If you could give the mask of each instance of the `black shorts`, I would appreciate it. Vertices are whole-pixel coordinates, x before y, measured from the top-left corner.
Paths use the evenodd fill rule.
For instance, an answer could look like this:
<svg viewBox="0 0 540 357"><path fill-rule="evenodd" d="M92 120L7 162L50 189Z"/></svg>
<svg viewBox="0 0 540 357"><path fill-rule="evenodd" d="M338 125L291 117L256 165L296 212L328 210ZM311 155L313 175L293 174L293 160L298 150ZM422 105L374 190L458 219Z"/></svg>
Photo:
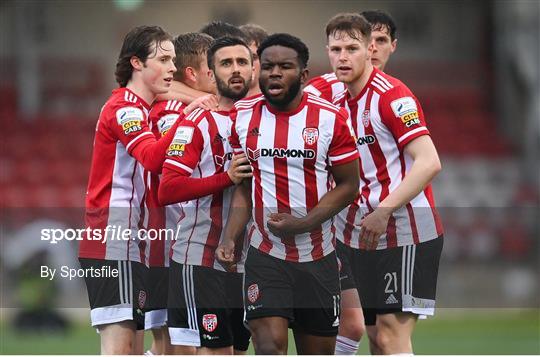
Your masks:
<svg viewBox="0 0 540 357"><path fill-rule="evenodd" d="M354 253L354 249L337 240L336 243L336 252L338 259L340 279L341 291L345 290L352 289L356 288L354 277L352 273L350 262Z"/></svg>
<svg viewBox="0 0 540 357"><path fill-rule="evenodd" d="M227 293L230 299L231 326L233 334L233 344L234 350L247 351L251 335L244 323L243 292L243 273L227 273Z"/></svg>
<svg viewBox="0 0 540 357"><path fill-rule="evenodd" d="M319 336L337 336L339 320L340 293L338 263L334 252L319 260L312 262L298 263L282 260L263 253L250 246L245 265L244 297L247 322L257 318L278 316L288 319L291 328L301 330L308 334Z"/></svg>
<svg viewBox="0 0 540 357"><path fill-rule="evenodd" d="M146 330L158 328L166 325L167 317L167 303L168 295L169 273L169 267L150 267L148 270L147 281L146 285L148 292L147 307L145 311L145 328Z"/></svg>
<svg viewBox="0 0 540 357"><path fill-rule="evenodd" d="M381 250L369 251L356 249L352 261L353 271L362 305L366 325L376 325L376 315L381 314L401 312L408 312L425 316L434 314L437 281L439 262L443 245L443 236L435 239L415 245L411 245Z"/></svg>
<svg viewBox="0 0 540 357"><path fill-rule="evenodd" d="M232 314L231 303L228 286L234 278L231 278L230 273L220 271L210 268L200 266L184 265L171 261L169 274L168 325L172 344L176 345L215 348L234 346L235 340L233 325L242 324L243 318ZM232 318L239 318L239 322L233 323ZM239 347L247 344L238 342Z"/></svg>
<svg viewBox="0 0 540 357"><path fill-rule="evenodd" d="M147 278L148 268L143 264L131 261L104 260L98 259L79 258L80 265L84 269L109 269L116 272L116 276L98 277L85 276L85 280L91 309L91 324L95 327L102 325L126 321L131 321L135 322L137 330L143 330L145 319L144 312L148 299L148 294L145 288L145 283Z"/></svg>

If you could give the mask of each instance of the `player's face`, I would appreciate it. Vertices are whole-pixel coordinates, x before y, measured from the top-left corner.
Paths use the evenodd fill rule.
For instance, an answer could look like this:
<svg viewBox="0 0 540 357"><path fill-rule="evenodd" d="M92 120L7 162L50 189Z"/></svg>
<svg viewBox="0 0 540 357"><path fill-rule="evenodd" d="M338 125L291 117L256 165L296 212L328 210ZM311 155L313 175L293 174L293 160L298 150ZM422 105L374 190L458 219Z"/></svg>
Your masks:
<svg viewBox="0 0 540 357"><path fill-rule="evenodd" d="M305 81L307 77L307 70L300 67L297 51L291 48L276 45L266 48L261 55L261 68L259 81L260 89L270 104L278 108L286 108L297 96L301 95L301 86Z"/></svg>
<svg viewBox="0 0 540 357"><path fill-rule="evenodd" d="M385 66L389 59L391 55L396 49L397 40L392 41L390 36L389 31L387 26L382 25L374 27L372 31L372 37L373 53L371 59L372 64L380 70L384 70Z"/></svg>
<svg viewBox="0 0 540 357"><path fill-rule="evenodd" d="M214 82L213 82L211 78L206 55L201 56L201 60L199 64L199 69L195 70L196 78L196 89L208 93L216 93L216 86Z"/></svg>
<svg viewBox="0 0 540 357"><path fill-rule="evenodd" d="M163 41L158 44L154 43L150 50L150 54L144 63L141 72L142 78L144 83L152 93L156 94L165 93L169 90L173 77L173 73L177 70L174 64L175 56L175 51L173 43L170 41Z"/></svg>
<svg viewBox="0 0 540 357"><path fill-rule="evenodd" d="M251 87L254 87L259 85L260 64L260 62L259 58L257 54L257 45L253 41L249 46L250 49L252 53L253 59L253 77L251 85Z"/></svg>
<svg viewBox="0 0 540 357"><path fill-rule="evenodd" d="M364 40L360 34L352 38L345 32L335 32L328 37L328 46L327 46L330 63L336 75L338 80L347 84L357 81L362 75L366 69L366 65L370 60L372 49L369 43Z"/></svg>
<svg viewBox="0 0 540 357"><path fill-rule="evenodd" d="M249 50L245 46L239 45L224 47L215 52L214 59L214 75L218 91L223 96L229 98L235 101L243 98L249 90L253 73L253 69Z"/></svg>

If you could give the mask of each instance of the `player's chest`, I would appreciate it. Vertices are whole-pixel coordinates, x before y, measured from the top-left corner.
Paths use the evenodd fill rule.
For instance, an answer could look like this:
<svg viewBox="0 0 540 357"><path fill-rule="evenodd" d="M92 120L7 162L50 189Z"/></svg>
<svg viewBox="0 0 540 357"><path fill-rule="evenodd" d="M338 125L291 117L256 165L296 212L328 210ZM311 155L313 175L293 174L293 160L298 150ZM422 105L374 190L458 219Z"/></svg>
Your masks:
<svg viewBox="0 0 540 357"><path fill-rule="evenodd" d="M261 163L270 162L274 163L279 162L286 162L290 165L296 164L301 165L312 164L319 160L324 160L327 150L327 136L324 132L324 128L317 125L310 125L300 121L295 122L282 120L282 123L279 119L269 120L265 122L261 121L258 125L249 125L243 131L243 137L240 138L243 146L250 161Z"/></svg>

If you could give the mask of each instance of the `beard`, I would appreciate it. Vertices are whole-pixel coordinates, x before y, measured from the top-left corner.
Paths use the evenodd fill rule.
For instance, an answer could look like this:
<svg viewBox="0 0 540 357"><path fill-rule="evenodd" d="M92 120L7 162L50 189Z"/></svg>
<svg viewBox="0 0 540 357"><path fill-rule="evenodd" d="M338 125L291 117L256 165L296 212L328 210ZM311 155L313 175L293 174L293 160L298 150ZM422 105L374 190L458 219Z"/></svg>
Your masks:
<svg viewBox="0 0 540 357"><path fill-rule="evenodd" d="M275 98L270 95L267 87L263 85L263 83L259 78L259 85L262 92L268 102L273 106L277 108L282 108L287 107L289 103L291 103L300 91L302 83L301 82L301 76L297 76L299 77L290 85L288 89L281 98Z"/></svg>
<svg viewBox="0 0 540 357"><path fill-rule="evenodd" d="M245 97L249 89L251 83L251 79L246 80L242 78L243 82L243 86L241 90L237 91L230 88L227 83L220 78L215 76L217 88L219 94L234 101L237 101Z"/></svg>

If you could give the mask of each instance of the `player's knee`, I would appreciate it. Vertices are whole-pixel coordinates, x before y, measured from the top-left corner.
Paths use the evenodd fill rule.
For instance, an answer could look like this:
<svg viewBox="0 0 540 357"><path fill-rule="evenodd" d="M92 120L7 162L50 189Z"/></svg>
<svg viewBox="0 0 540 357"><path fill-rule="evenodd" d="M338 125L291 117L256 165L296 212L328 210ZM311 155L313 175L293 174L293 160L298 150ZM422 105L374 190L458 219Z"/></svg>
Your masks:
<svg viewBox="0 0 540 357"><path fill-rule="evenodd" d="M363 322L358 320L346 320L348 319L340 321L339 335L344 336L352 340L359 341L361 340L365 333L365 326Z"/></svg>
<svg viewBox="0 0 540 357"><path fill-rule="evenodd" d="M128 355L133 354L133 347L131 343L113 343L103 347L102 350L102 354L107 355Z"/></svg>
<svg viewBox="0 0 540 357"><path fill-rule="evenodd" d="M286 341L282 341L278 339L263 339L265 338L260 339L258 338L254 344L256 352L256 354L269 355L281 355L287 353L287 345Z"/></svg>

